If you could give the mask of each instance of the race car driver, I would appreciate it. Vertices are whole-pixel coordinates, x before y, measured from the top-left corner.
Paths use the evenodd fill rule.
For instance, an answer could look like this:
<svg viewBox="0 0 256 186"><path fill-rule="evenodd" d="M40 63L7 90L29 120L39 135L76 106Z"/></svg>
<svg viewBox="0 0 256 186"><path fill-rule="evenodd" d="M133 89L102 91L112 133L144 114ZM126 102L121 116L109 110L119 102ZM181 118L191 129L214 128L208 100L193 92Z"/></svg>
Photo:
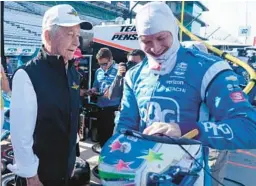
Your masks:
<svg viewBox="0 0 256 186"><path fill-rule="evenodd" d="M141 49L145 52L147 57L141 64L134 67L127 72L125 79L123 96L121 104L121 111L115 121L116 122L115 133L124 128L139 131L149 135L153 135L159 133L172 137L179 137L191 130L196 128L200 131L197 139L201 141L203 145L218 149L249 149L256 148L256 114L240 87L236 76L229 65L220 58L197 51L183 48L178 41L178 26L175 18L170 9L165 3L159 2L152 2L143 6L136 16L136 27L139 38ZM209 178L206 173L206 185L210 184ZM215 120L209 122L209 116Z"/></svg>

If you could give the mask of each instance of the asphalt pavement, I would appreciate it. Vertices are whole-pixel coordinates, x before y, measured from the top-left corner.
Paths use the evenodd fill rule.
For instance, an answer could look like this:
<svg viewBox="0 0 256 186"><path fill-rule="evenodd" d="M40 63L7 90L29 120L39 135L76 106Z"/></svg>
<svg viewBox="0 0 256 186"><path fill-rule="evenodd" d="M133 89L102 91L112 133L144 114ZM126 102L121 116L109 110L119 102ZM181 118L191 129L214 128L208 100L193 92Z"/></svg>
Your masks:
<svg viewBox="0 0 256 186"><path fill-rule="evenodd" d="M225 175L226 179L227 178L224 182L225 186L256 186L256 150L254 149L252 150L241 150L231 151L229 154L226 170ZM229 180L233 180L233 182L231 181L226 181Z"/></svg>

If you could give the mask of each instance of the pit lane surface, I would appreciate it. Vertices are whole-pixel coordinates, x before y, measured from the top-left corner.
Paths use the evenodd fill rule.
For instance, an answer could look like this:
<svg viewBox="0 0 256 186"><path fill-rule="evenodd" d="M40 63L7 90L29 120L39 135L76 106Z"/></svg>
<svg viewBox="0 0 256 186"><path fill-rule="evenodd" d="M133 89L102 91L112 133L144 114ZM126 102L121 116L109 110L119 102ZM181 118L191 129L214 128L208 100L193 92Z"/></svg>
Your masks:
<svg viewBox="0 0 256 186"><path fill-rule="evenodd" d="M238 186L242 185L249 186L255 186L256 184L256 150L254 149L252 150L241 150L231 151L228 157L228 160L225 175L226 178L233 180L239 183L233 183L227 180L224 182L225 186Z"/></svg>

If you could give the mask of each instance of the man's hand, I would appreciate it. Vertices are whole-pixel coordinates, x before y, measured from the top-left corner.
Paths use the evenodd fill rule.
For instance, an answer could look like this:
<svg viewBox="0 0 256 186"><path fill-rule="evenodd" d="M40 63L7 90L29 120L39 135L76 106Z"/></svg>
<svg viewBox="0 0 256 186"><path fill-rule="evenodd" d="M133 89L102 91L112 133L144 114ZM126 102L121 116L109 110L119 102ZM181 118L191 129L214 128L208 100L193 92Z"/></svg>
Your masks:
<svg viewBox="0 0 256 186"><path fill-rule="evenodd" d="M119 63L118 67L118 71L117 75L120 76L124 76L127 70L126 71L126 67L125 63L121 62L122 63Z"/></svg>
<svg viewBox="0 0 256 186"><path fill-rule="evenodd" d="M85 94L88 92L84 89L80 89L80 97L85 96Z"/></svg>
<svg viewBox="0 0 256 186"><path fill-rule="evenodd" d="M179 125L175 123L168 123L158 122L154 122L151 126L147 127L143 132L143 134L151 135L158 134L162 134L171 137L181 137L181 131Z"/></svg>
<svg viewBox="0 0 256 186"><path fill-rule="evenodd" d="M28 178L27 179L27 186L43 186L43 185L40 181L38 175L35 175L35 176Z"/></svg>
<svg viewBox="0 0 256 186"><path fill-rule="evenodd" d="M90 89L87 91L86 92L87 95L91 96L96 94L97 90L96 88L91 88L93 89Z"/></svg>

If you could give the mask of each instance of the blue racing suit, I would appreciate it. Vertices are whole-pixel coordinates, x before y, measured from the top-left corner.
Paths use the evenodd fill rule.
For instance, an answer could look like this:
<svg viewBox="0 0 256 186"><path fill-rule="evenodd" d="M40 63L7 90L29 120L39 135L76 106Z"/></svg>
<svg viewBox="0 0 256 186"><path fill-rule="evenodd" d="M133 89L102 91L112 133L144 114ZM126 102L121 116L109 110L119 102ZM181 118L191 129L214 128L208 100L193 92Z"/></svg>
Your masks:
<svg viewBox="0 0 256 186"><path fill-rule="evenodd" d="M171 72L165 75L157 75L151 72L149 68L147 59L127 72L125 79L123 96L121 104L121 111L115 120L116 124L115 132L122 128L134 130L142 132L148 126L155 122L175 123L179 124L182 134L196 128L199 129L200 133L197 139L204 145L217 149L245 149L256 148L256 113L250 104L247 99L247 95L242 92L237 77L228 64L219 57L213 56L190 49L180 48L177 55L176 64ZM210 177L205 173L205 185L210 185ZM206 159L205 162L207 166L208 151L206 149L205 154ZM209 121L209 117L214 118L214 122Z"/></svg>

